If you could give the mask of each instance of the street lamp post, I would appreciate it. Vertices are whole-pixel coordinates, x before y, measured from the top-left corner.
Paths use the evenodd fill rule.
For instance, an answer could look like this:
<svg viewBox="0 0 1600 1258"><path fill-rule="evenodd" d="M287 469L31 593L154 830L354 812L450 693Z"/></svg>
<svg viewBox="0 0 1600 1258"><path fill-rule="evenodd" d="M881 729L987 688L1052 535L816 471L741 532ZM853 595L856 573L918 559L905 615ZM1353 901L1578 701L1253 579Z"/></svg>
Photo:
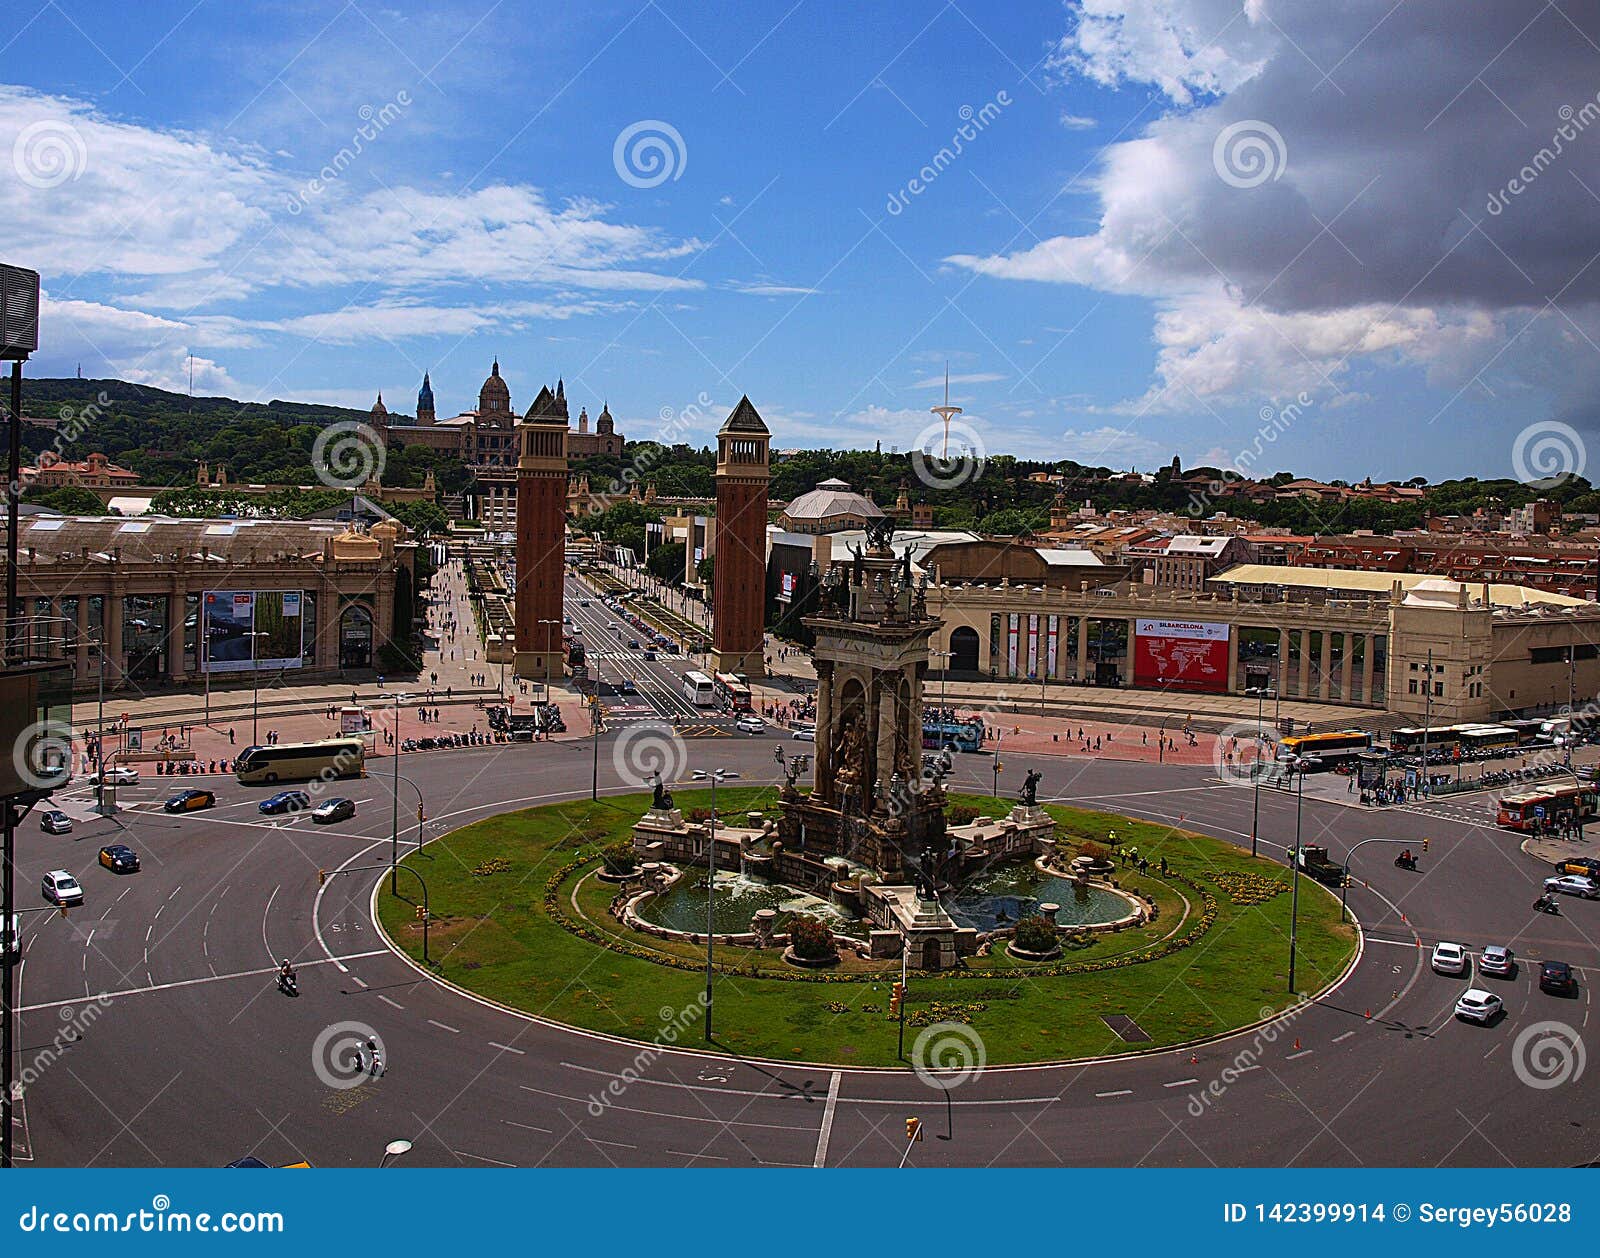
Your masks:
<svg viewBox="0 0 1600 1258"><path fill-rule="evenodd" d="M713 769L710 776L711 801L710 816L708 823L707 880L707 916L704 1037L708 1043L712 1041L712 1030L714 930L714 899L716 864L716 829L717 825L716 786L720 769Z"/></svg>
<svg viewBox="0 0 1600 1258"><path fill-rule="evenodd" d="M391 732L393 769L391 846L391 895L397 894L398 844L398 802L400 777L399 762L401 745L400 730L400 708L406 697L403 692L396 691L394 695L393 727Z"/></svg>
<svg viewBox="0 0 1600 1258"><path fill-rule="evenodd" d="M1297 774L1295 846L1291 860L1292 870L1291 925L1288 977L1288 988L1292 994L1295 990L1298 894L1302 856L1301 849L1301 818L1305 772L1308 764L1316 762L1310 757L1296 757L1293 763Z"/></svg>
<svg viewBox="0 0 1600 1258"><path fill-rule="evenodd" d="M1004 735L1003 730L997 730L992 766L993 783L992 796L998 800L998 774L1001 768L1000 751Z"/></svg>
<svg viewBox="0 0 1600 1258"><path fill-rule="evenodd" d="M380 1170L387 1165L390 1158L399 1157L410 1151L413 1146L411 1140L397 1139L388 1143L385 1149L383 1158L380 1162Z"/></svg>
<svg viewBox="0 0 1600 1258"><path fill-rule="evenodd" d="M543 702L548 704L549 698L548 669L548 652L545 652L545 666L544 675L541 679L543 691ZM554 626L559 629L563 624L561 620L539 619L536 623L541 626Z"/></svg>
<svg viewBox="0 0 1600 1258"><path fill-rule="evenodd" d="M1258 832L1260 788L1260 751L1263 741L1262 732L1263 706L1267 688L1255 687L1255 693L1258 698L1257 753L1252 766L1253 788L1253 810L1251 835L1252 857L1258 856Z"/></svg>

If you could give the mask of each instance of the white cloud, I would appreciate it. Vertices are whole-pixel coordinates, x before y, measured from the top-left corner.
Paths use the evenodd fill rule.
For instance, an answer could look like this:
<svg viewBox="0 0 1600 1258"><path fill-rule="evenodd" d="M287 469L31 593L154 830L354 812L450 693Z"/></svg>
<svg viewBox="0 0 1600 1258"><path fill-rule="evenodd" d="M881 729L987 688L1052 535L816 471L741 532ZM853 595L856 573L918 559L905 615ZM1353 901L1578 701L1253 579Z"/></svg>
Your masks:
<svg viewBox="0 0 1600 1258"><path fill-rule="evenodd" d="M1351 0L1335 5L1272 5L1262 0L1087 0L1056 55L1057 67L1104 85L1153 85L1172 105L1140 133L1108 148L1085 183L1100 207L1092 233L1057 236L1013 252L954 254L952 265L999 279L1068 284L1153 300L1156 367L1150 389L1118 409L1183 409L1310 390L1333 403L1352 368L1371 365L1417 369L1435 386L1454 391L1477 376L1576 395L1574 373L1590 384L1600 355L1572 333L1600 322L1600 221L1590 189L1600 188L1600 119L1585 131L1571 112L1597 100L1596 60L1592 12L1485 7L1463 24L1449 0ZM1259 151L1273 167L1254 187L1218 141L1233 126L1276 131L1283 145ZM1490 214L1487 198L1518 176L1526 189ZM1572 120L1552 162L1540 156L1563 126L1562 106ZM1537 160L1540 169L1531 183L1522 170Z"/></svg>
<svg viewBox="0 0 1600 1258"><path fill-rule="evenodd" d="M974 384L998 382L1007 379L1005 375L997 373L980 373L953 374L948 377L948 384ZM929 376L912 383L911 388L942 388L946 382L946 377L942 374L934 376Z"/></svg>
<svg viewBox="0 0 1600 1258"><path fill-rule="evenodd" d="M1092 117L1064 112L1060 116L1059 122L1063 128L1074 131L1094 129L1098 124L1098 120Z"/></svg>

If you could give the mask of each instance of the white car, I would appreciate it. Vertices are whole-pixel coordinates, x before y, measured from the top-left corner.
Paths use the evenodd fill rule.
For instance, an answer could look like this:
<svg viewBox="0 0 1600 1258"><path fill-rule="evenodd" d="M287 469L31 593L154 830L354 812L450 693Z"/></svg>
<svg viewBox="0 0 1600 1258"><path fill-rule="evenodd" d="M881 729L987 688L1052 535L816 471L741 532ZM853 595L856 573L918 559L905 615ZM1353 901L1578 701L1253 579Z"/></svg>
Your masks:
<svg viewBox="0 0 1600 1258"><path fill-rule="evenodd" d="M739 731L752 734L758 734L765 731L765 723L761 718L751 715L741 716L734 724Z"/></svg>
<svg viewBox="0 0 1600 1258"><path fill-rule="evenodd" d="M1600 899L1600 884L1593 879L1582 875L1567 875L1546 879L1543 884L1544 892L1572 895L1591 900Z"/></svg>
<svg viewBox="0 0 1600 1258"><path fill-rule="evenodd" d="M1435 973L1458 976L1471 973L1471 958L1463 945L1452 942L1440 942L1434 948L1431 958L1431 966Z"/></svg>
<svg viewBox="0 0 1600 1258"><path fill-rule="evenodd" d="M1501 1013L1504 1004L1497 995L1482 989L1470 988L1457 1000L1455 1007L1455 1016L1460 1019L1486 1024L1492 1021Z"/></svg>
<svg viewBox="0 0 1600 1258"><path fill-rule="evenodd" d="M815 726L804 725L796 727L793 732L792 736L794 740L815 742Z"/></svg>
<svg viewBox="0 0 1600 1258"><path fill-rule="evenodd" d="M59 906L82 905L84 898L83 889L72 874L64 870L55 870L44 874L41 885L41 893L46 902Z"/></svg>
<svg viewBox="0 0 1600 1258"><path fill-rule="evenodd" d="M137 785L140 780L139 772L132 767L124 766L113 766L105 771L105 781L114 785ZM102 774L98 770L87 777L87 782L91 785L98 785Z"/></svg>

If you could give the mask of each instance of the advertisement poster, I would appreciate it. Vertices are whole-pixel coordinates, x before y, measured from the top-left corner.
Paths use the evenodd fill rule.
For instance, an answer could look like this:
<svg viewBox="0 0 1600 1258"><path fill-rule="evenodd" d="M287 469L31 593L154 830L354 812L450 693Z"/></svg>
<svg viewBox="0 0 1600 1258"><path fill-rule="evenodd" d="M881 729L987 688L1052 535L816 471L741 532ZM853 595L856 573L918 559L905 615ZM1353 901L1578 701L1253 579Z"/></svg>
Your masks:
<svg viewBox="0 0 1600 1258"><path fill-rule="evenodd" d="M792 603L797 581L796 573L782 572L780 576L780 586L778 596L778 601L784 603Z"/></svg>
<svg viewBox="0 0 1600 1258"><path fill-rule="evenodd" d="M253 659L258 669L276 670L301 667L303 648L302 594L298 591L212 591L205 593L206 671L218 673L250 672ZM252 634L259 634L252 648Z"/></svg>
<svg viewBox="0 0 1600 1258"><path fill-rule="evenodd" d="M1134 685L1223 694L1227 688L1230 626L1224 623L1138 619L1135 624Z"/></svg>

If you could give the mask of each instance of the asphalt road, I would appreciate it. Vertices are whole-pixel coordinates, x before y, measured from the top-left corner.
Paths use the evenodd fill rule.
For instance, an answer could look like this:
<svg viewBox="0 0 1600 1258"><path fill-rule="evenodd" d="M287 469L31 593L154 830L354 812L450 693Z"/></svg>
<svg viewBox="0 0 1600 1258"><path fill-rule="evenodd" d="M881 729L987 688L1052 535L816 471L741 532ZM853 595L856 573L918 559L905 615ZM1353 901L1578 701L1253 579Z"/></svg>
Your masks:
<svg viewBox="0 0 1600 1258"><path fill-rule="evenodd" d="M897 1165L906 1153L904 1118L920 1116L928 1138L910 1147L911 1165L1570 1165L1600 1158L1598 1065L1558 1088L1521 1083L1512 1061L1519 1033L1554 1019L1589 1037L1593 982L1600 976L1600 904L1566 900L1560 918L1530 912L1544 870L1519 852L1514 834L1399 807L1373 814L1322 801L1304 803L1304 839L1341 852L1370 833L1432 841L1420 874L1395 870L1383 846L1362 849L1349 903L1367 926L1362 958L1346 982L1268 1042L1246 1033L1188 1051L1074 1066L987 1070L949 1092L932 1089L912 1074L780 1065L668 1050L639 1065L640 1047L511 1015L430 983L383 945L368 910L377 871L340 874L319 887L318 872L387 861L392 798L383 760L371 777L339 786L360 805L356 819L331 827L259 816L262 792L217 777L218 808L182 817L159 812L168 780L123 789L121 817L80 822L71 836L46 836L31 817L19 832L19 893L30 902L44 870L66 867L84 882L88 903L67 918L41 913L24 919L19 1153L39 1165L219 1165L249 1153L275 1164L376 1165L388 1140L413 1139L409 1162L450 1165ZM428 838L495 811L587 795L592 747L584 741L420 753L400 765L428 798ZM1252 796L1195 768L1042 758L1041 797L1178 823L1247 845ZM1450 1015L1465 980L1432 975L1424 946L1441 939L1511 943L1522 957L1557 956L1584 968L1575 1000L1540 994L1526 962L1513 980L1480 980L1504 996L1508 1015L1495 1027L1464 1025ZM387 1073L350 1089L331 1088L312 1067L319 1036L352 1022L382 1038ZM688 739L689 763L735 766L746 783L772 780L772 736ZM1276 857L1295 832L1294 797L1261 792L1263 850ZM142 873L119 877L95 863L106 841L129 841L145 860ZM627 731L622 723L601 739L600 789L622 789L611 752ZM990 759L961 756L952 786L988 789ZM275 991L274 960L289 955L300 968L299 999ZM649 703L670 712L673 664L665 661L648 682ZM401 834L414 837L414 796L402 785ZM1001 785L1015 788L1028 766L1011 756ZM638 1080L607 1087L635 1066ZM332 1067L349 1074L348 1048Z"/></svg>

